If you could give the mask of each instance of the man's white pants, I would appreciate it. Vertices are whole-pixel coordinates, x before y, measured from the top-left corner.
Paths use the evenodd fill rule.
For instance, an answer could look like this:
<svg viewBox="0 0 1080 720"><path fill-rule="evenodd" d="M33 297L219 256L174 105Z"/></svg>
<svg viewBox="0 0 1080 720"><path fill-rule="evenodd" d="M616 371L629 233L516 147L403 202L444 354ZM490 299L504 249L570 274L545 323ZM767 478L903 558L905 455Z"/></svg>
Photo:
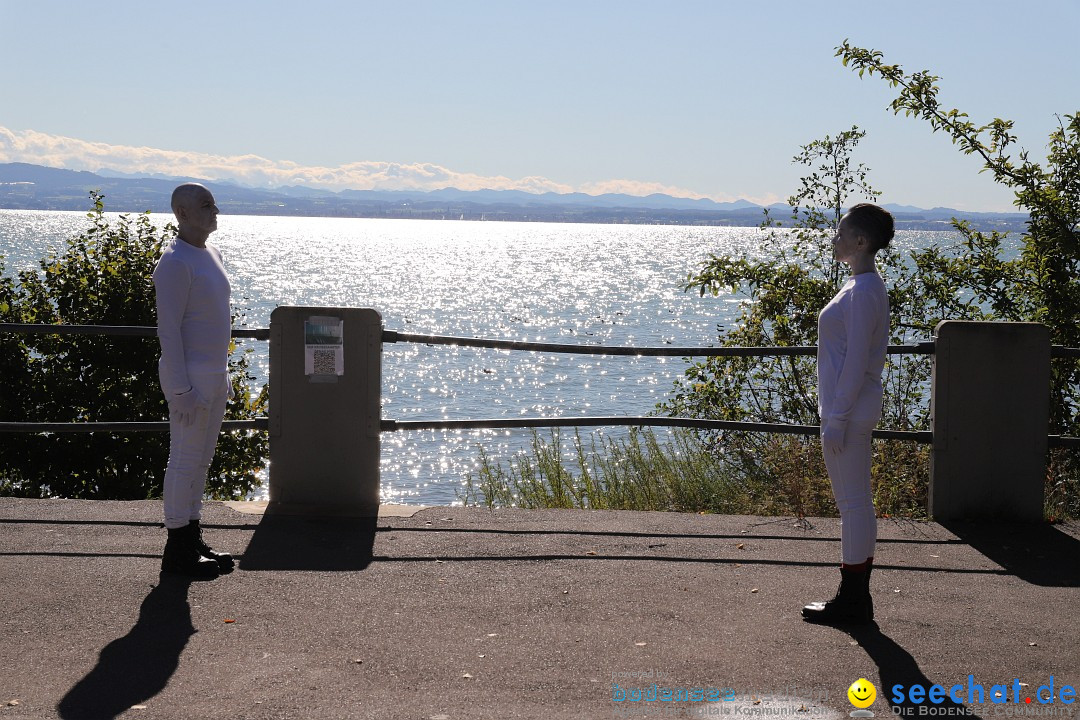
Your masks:
<svg viewBox="0 0 1080 720"><path fill-rule="evenodd" d="M833 490L835 501L841 516L841 552L843 564L860 564L874 555L877 532L877 525L871 488L871 433L877 422L856 421L852 419L847 426L843 451L834 454L825 449L824 455Z"/></svg>
<svg viewBox="0 0 1080 720"><path fill-rule="evenodd" d="M200 519L208 469L214 454L230 388L227 373L189 375L189 382L203 401L196 409L193 422L186 426L170 413L170 449L163 490L165 527L171 529L185 527L190 521Z"/></svg>

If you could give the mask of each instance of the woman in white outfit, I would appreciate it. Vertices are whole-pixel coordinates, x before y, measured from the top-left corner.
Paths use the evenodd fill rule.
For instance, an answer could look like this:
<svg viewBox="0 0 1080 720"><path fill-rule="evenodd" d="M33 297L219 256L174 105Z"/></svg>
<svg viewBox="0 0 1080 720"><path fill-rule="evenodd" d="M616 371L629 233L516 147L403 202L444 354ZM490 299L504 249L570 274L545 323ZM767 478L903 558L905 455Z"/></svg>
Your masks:
<svg viewBox="0 0 1080 720"><path fill-rule="evenodd" d="M818 363L819 407L823 453L841 519L841 585L832 600L807 604L801 612L807 621L830 623L864 623L874 619L869 587L877 530L871 487L871 434L881 417L883 391L881 377L885 362L890 327L888 295L884 282L875 267L875 253L888 246L895 233L892 214L877 205L863 203L852 208L841 221L833 241L834 258L848 265L852 275L819 315Z"/></svg>

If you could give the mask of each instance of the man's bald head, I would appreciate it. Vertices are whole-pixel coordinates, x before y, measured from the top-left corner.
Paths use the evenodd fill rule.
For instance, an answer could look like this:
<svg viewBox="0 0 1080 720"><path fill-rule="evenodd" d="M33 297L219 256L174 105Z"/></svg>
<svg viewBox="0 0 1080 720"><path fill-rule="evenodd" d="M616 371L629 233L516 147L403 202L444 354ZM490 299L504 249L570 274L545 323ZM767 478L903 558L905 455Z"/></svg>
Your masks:
<svg viewBox="0 0 1080 720"><path fill-rule="evenodd" d="M198 183L185 183L176 187L173 192L171 198L171 207L175 215L180 207L191 207L197 203L207 195L213 196L206 187Z"/></svg>
<svg viewBox="0 0 1080 720"><path fill-rule="evenodd" d="M174 188L171 200L172 208L178 222L178 235L186 242L197 247L203 247L208 236L217 229L217 221L218 209L211 191L199 183L186 183Z"/></svg>

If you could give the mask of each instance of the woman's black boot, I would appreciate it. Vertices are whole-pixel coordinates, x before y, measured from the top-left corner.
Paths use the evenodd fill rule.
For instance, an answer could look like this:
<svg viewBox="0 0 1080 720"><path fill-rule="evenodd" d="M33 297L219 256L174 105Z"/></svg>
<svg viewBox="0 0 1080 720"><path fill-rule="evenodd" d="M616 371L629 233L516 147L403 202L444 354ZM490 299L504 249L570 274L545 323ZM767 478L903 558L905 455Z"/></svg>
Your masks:
<svg viewBox="0 0 1080 720"><path fill-rule="evenodd" d="M191 540L191 530L190 525L181 528L167 529L168 537L162 556L161 568L162 572L204 579L212 579L217 577L220 573L218 562L202 556Z"/></svg>
<svg viewBox="0 0 1080 720"><path fill-rule="evenodd" d="M221 573L228 573L233 571L235 565L232 556L226 553L216 552L203 540L200 524L198 520L192 520L189 524L188 529L191 535L194 545L202 557L212 560L217 564Z"/></svg>
<svg viewBox="0 0 1080 720"><path fill-rule="evenodd" d="M859 570L841 568L841 583L834 598L828 601L811 603L802 609L803 620L827 624L866 624L872 619L871 603L867 584L868 574L865 569Z"/></svg>
<svg viewBox="0 0 1080 720"><path fill-rule="evenodd" d="M874 621L874 609L872 597L870 590L870 579L873 567L873 558L869 558L866 563L865 580L865 591L866 601L868 605L869 613L869 620Z"/></svg>

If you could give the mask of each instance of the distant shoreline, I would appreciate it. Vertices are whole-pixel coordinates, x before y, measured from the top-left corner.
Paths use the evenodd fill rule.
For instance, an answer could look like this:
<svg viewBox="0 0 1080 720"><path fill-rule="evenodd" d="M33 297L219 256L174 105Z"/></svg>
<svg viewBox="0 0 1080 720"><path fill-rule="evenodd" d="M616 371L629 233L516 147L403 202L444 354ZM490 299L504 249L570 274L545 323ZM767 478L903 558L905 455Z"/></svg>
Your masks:
<svg viewBox="0 0 1080 720"><path fill-rule="evenodd" d="M757 227L763 222L765 207L744 201L719 203L709 200L653 195L643 197L614 194L592 196L581 194L532 194L516 191L463 191L450 188L431 191L326 191L303 187L287 187L268 190L203 180L214 192L223 213L260 216L576 223L740 227ZM86 211L92 208L88 197L92 190L103 194L106 211L133 213L171 213L169 197L176 184L190 178L118 177L19 163L0 164L0 210ZM963 212L947 208L924 209L886 204L896 217L898 230L952 230L951 218L964 219L980 230L1017 231L1025 228L1026 214ZM773 219L791 226L791 208L783 204L768 206Z"/></svg>
<svg viewBox="0 0 1080 720"><path fill-rule="evenodd" d="M622 214L609 209L568 213L518 213L495 210L464 211L455 216L432 212L382 212L339 214L311 212L299 212L292 208L269 209L237 208L226 202L220 202L222 214L264 217L302 217L340 219L434 220L472 222L524 222L616 225L620 224L695 227L759 227L764 215L759 213L756 218L674 217L669 213L661 212L643 214L639 212ZM975 228L982 231L1021 232L1025 227L1025 217L1018 215L1016 219L981 219L958 214L957 219L967 220ZM948 219L927 219L898 215L896 220L897 231L951 231L955 228ZM15 208L0 200L0 210L51 212L87 212L90 208L87 201L79 208L65 202L34 207L20 206ZM139 213L146 212L171 218L171 209L117 207L105 196L105 210L109 213ZM789 222L784 222L783 229L792 227Z"/></svg>

